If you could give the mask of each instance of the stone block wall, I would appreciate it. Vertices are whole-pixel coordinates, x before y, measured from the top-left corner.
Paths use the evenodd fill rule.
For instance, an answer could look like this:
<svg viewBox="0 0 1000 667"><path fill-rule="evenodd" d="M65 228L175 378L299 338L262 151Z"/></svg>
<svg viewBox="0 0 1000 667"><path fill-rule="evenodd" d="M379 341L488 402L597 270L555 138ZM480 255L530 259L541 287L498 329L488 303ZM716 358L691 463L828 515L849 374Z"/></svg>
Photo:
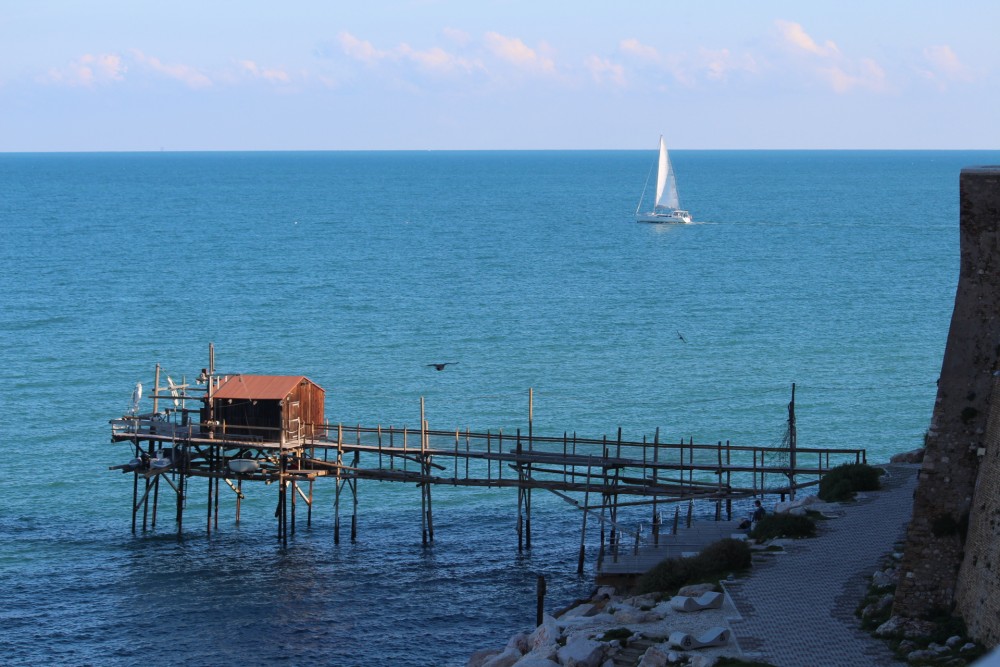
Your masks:
<svg viewBox="0 0 1000 667"><path fill-rule="evenodd" d="M1000 167L963 168L960 178L960 276L924 458L914 499L913 517L908 529L901 576L892 613L911 618L923 618L938 612L978 613L963 601L988 577L972 577L985 571L988 561L993 573L988 589L972 593L972 597L1000 597L1000 581L996 576L997 561L968 554L976 562L965 566L969 525L983 451L987 448L986 435L993 380L1000 356ZM986 469L977 486L984 491L998 482L997 472ZM963 571L962 604L956 606L960 567ZM974 513L977 527L987 508ZM978 545L982 540L978 526L972 534ZM979 627L975 618L964 618L970 627Z"/></svg>
<svg viewBox="0 0 1000 667"><path fill-rule="evenodd" d="M1000 377L995 377L993 393L985 438L981 452L978 477L971 509L964 558L958 576L956 595L956 610L966 622L970 635L989 646L1000 646Z"/></svg>

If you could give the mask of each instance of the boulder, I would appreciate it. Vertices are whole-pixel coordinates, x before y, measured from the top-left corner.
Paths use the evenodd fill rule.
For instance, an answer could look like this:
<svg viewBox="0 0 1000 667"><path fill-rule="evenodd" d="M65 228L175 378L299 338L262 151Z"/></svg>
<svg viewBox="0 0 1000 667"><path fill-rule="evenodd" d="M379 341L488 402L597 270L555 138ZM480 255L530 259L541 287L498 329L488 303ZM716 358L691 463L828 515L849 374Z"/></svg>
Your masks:
<svg viewBox="0 0 1000 667"><path fill-rule="evenodd" d="M497 655L501 652L499 649L483 649L472 654L466 664L466 667L482 667L485 662L491 658Z"/></svg>
<svg viewBox="0 0 1000 667"><path fill-rule="evenodd" d="M672 662L677 662L671 656L672 652L668 653L662 645L653 645L648 648L638 663L638 667L663 667Z"/></svg>
<svg viewBox="0 0 1000 667"><path fill-rule="evenodd" d="M802 496L793 500L785 502L780 502L775 504L774 509L774 513L787 513L800 515L804 515L810 506L816 504L822 504L822 501L816 496Z"/></svg>
<svg viewBox="0 0 1000 667"><path fill-rule="evenodd" d="M890 463L900 463L909 464L922 463L924 456L924 448L919 448L908 452L900 453L893 455L890 459Z"/></svg>
<svg viewBox="0 0 1000 667"><path fill-rule="evenodd" d="M617 593L615 587L611 586L600 586L597 590L592 599L596 601L613 597Z"/></svg>
<svg viewBox="0 0 1000 667"><path fill-rule="evenodd" d="M511 667L520 660L524 656L515 647L507 647L501 652L482 663L482 667Z"/></svg>
<svg viewBox="0 0 1000 667"><path fill-rule="evenodd" d="M614 620L616 624L625 625L652 623L662 619L661 615L653 611L644 611L630 607L624 607L614 612Z"/></svg>
<svg viewBox="0 0 1000 667"><path fill-rule="evenodd" d="M888 570L879 570L874 573L872 577L872 586L879 588L884 588L898 584L898 570L893 568Z"/></svg>
<svg viewBox="0 0 1000 667"><path fill-rule="evenodd" d="M907 638L914 638L923 637L932 634L935 628L933 623L916 619L909 619L899 616L892 616L874 631L875 636L884 638L888 637L901 636Z"/></svg>
<svg viewBox="0 0 1000 667"><path fill-rule="evenodd" d="M699 584L693 584L681 587L677 593L678 596L693 597L698 597L707 592L711 592L715 591L716 587L714 584L708 583L701 583Z"/></svg>
<svg viewBox="0 0 1000 667"><path fill-rule="evenodd" d="M891 593L886 593L876 601L866 606L862 612L862 618L866 619L881 613L891 606L894 600L894 595Z"/></svg>
<svg viewBox="0 0 1000 667"><path fill-rule="evenodd" d="M581 636L576 636L567 641L567 644L558 650L558 662L565 667L598 667L602 663L607 646L600 642Z"/></svg>
<svg viewBox="0 0 1000 667"><path fill-rule="evenodd" d="M906 656L908 663L913 664L927 662L931 661L938 657L938 654L928 649L924 649L922 650L917 650L910 653Z"/></svg>
<svg viewBox="0 0 1000 667"><path fill-rule="evenodd" d="M513 665L515 667L558 667L559 663L555 659L556 655L555 646L548 650L544 650L533 651L525 655Z"/></svg>
<svg viewBox="0 0 1000 667"><path fill-rule="evenodd" d="M515 649L522 655L530 651L532 647L530 641L530 637L527 633L521 632L512 636L505 647L505 649Z"/></svg>
<svg viewBox="0 0 1000 667"><path fill-rule="evenodd" d="M560 636L560 629L556 621L551 615L544 614L542 623L528 636L528 642L529 652L533 652L541 648L549 646L555 646Z"/></svg>

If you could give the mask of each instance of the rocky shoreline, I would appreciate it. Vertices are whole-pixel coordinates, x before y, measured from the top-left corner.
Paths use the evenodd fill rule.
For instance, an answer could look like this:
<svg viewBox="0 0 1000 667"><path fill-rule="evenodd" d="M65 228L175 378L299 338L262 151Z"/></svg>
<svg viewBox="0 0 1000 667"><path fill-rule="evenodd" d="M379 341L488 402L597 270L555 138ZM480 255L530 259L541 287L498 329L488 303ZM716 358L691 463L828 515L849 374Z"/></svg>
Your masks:
<svg viewBox="0 0 1000 667"><path fill-rule="evenodd" d="M739 646L730 638L726 645L687 651L670 645L670 636L677 632L698 637L714 628L728 628L728 619L737 612L727 594L720 608L689 612L678 611L670 605L671 597L658 594L622 596L612 587L600 587L589 600L580 602L557 616L545 615L542 624L530 633L519 633L512 636L504 648L478 651L468 660L467 667L610 667L620 664L635 664L636 658L640 667L661 667L667 664L688 664L694 667L708 667L721 656L739 656ZM681 588L677 595L694 597L717 588L709 583Z"/></svg>

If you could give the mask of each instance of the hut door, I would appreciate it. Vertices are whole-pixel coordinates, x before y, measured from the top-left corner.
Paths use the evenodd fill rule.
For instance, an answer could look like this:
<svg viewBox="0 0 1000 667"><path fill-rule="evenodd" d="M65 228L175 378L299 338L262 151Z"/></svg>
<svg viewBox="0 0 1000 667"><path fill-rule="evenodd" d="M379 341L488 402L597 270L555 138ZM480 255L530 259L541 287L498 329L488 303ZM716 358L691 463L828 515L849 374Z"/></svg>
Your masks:
<svg viewBox="0 0 1000 667"><path fill-rule="evenodd" d="M286 429L289 436L296 439L302 438L301 427L301 407L299 401L289 401L287 405L287 418Z"/></svg>

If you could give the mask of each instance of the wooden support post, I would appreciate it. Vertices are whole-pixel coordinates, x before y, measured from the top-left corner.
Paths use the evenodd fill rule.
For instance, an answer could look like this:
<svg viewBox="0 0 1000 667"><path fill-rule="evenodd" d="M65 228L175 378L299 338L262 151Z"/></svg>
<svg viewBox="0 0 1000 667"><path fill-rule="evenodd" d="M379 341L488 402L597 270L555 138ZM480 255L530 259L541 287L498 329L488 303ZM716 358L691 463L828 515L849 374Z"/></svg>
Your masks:
<svg viewBox="0 0 1000 667"><path fill-rule="evenodd" d="M543 575L539 574L537 577L536 602L536 627L542 624L544 612L544 599L546 592L546 582Z"/></svg>
<svg viewBox="0 0 1000 667"><path fill-rule="evenodd" d="M139 471L140 466L135 469L133 473L133 488L132 511L132 517L131 530L134 535L136 532L138 496L138 489ZM141 452L137 449L136 459L137 458L141 459Z"/></svg>
<svg viewBox="0 0 1000 667"><path fill-rule="evenodd" d="M209 476L207 479L207 533L211 537L212 529L213 489L213 480L211 475L215 470L215 447L211 445L208 448L208 464Z"/></svg>
<svg viewBox="0 0 1000 667"><path fill-rule="evenodd" d="M339 545L340 541L340 498L343 487L343 435L342 424L338 424L337 439L337 450L335 478L335 493L334 540L335 545Z"/></svg>
<svg viewBox="0 0 1000 667"><path fill-rule="evenodd" d="M176 518L178 538L182 536L183 511L185 500L187 478L190 456L188 443L182 446L182 453L180 473L178 480L177 497Z"/></svg>
<svg viewBox="0 0 1000 667"><path fill-rule="evenodd" d="M520 428L517 433L515 466L518 472L517 503L517 526L518 548L519 552L523 551L523 514L522 510L524 497L523 484L523 474L521 468L522 444L520 438Z"/></svg>
<svg viewBox="0 0 1000 667"><path fill-rule="evenodd" d="M587 521L587 517L589 513L589 494L591 478L591 458L588 456L587 475L585 489L581 535L581 540L578 561L578 566L577 570L578 574L582 574L584 569L585 553L585 541Z"/></svg>
<svg viewBox="0 0 1000 667"><path fill-rule="evenodd" d="M732 521L732 505L731 456L730 440L727 440L726 445L726 464L727 468L726 477L726 485L727 489L726 502L727 520Z"/></svg>
<svg viewBox="0 0 1000 667"><path fill-rule="evenodd" d="M654 491L652 506L652 518L654 546L658 546L659 542L660 518L657 506L658 468L659 430L657 426L654 436L653 445L653 466L652 475Z"/></svg>
<svg viewBox="0 0 1000 667"><path fill-rule="evenodd" d="M235 520L236 524L238 525L240 521L241 512L242 490L242 478L238 478L237 481L236 491L237 493L236 497Z"/></svg>
<svg viewBox="0 0 1000 667"><path fill-rule="evenodd" d="M307 516L307 527L311 527L311 519L313 499L313 494L314 480L310 479L308 483L309 487L308 501Z"/></svg>
<svg viewBox="0 0 1000 667"><path fill-rule="evenodd" d="M282 478L280 486L281 500L281 524L282 542L283 546L287 546L288 532L288 505L289 477L287 473L287 458L282 451L280 468L282 473Z"/></svg>
<svg viewBox="0 0 1000 667"><path fill-rule="evenodd" d="M421 519L422 543L425 547L428 543L427 516L427 496L426 491L427 485L426 476L426 467L423 455L424 444L425 414L425 404L424 397L420 396L420 418L421 440L421 454L420 458L421 468L421 480L420 484L421 490ZM405 451L405 438L404 436L404 453Z"/></svg>
<svg viewBox="0 0 1000 667"><path fill-rule="evenodd" d="M352 486L353 508L351 531L351 539L352 543L356 543L357 535L358 499L358 479L355 475ZM352 467L356 469L359 467L360 457L360 452L356 450L352 464Z"/></svg>
<svg viewBox="0 0 1000 667"><path fill-rule="evenodd" d="M383 465L382 458L382 428L380 424L377 427L377 435L378 457L378 467L380 471Z"/></svg>
<svg viewBox="0 0 1000 667"><path fill-rule="evenodd" d="M290 477L291 514L291 526L290 531L293 536L296 530L296 511L297 507L298 485L297 481L294 477Z"/></svg>
<svg viewBox="0 0 1000 667"><path fill-rule="evenodd" d="M219 504L220 500L220 488L221 475L224 467L221 458L219 459L217 466L217 473L219 476L215 477L214 498L214 514L213 527L216 531L218 528ZM221 456L221 447L220 449L220 458Z"/></svg>

